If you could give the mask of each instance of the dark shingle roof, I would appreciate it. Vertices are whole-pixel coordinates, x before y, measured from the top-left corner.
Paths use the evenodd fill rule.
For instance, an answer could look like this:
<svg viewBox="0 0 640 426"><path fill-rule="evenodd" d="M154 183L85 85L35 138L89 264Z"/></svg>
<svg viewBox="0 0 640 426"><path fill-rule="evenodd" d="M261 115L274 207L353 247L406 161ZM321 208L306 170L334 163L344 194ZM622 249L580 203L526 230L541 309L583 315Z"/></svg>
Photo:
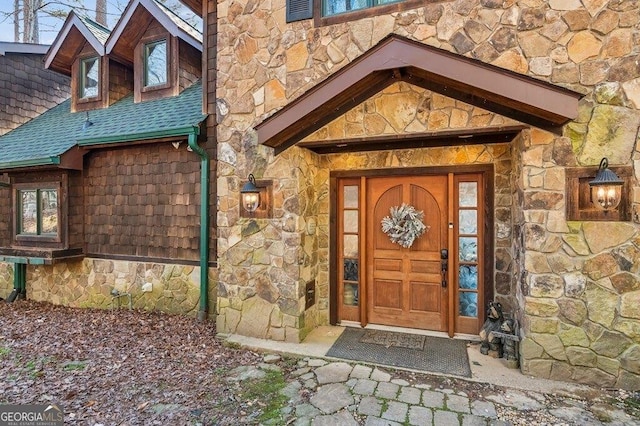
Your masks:
<svg viewBox="0 0 640 426"><path fill-rule="evenodd" d="M178 96L137 103L133 103L133 93L107 108L88 111L88 118L94 124L83 130L83 125L87 116L85 112L70 113L71 100L66 101L8 133L0 137L0 170L23 165L34 165L55 164L55 159L76 145L89 144L99 139L102 143L135 141L150 138L149 134L155 133L154 138L161 138L163 133L171 134L175 130L197 126L207 117L202 112L202 88L200 81L185 90Z"/></svg>
<svg viewBox="0 0 640 426"><path fill-rule="evenodd" d="M111 32L111 30L107 28L87 17L78 15L79 19L84 23L91 33L95 35L98 40L104 45L106 42Z"/></svg>

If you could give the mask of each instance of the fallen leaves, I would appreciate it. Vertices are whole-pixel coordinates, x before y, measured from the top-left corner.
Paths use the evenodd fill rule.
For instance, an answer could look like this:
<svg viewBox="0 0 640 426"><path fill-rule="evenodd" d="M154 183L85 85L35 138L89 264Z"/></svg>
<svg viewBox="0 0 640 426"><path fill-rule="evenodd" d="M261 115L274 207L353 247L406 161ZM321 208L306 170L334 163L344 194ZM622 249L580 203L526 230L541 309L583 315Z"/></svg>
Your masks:
<svg viewBox="0 0 640 426"><path fill-rule="evenodd" d="M252 352L225 347L215 338L215 322L197 322L194 318L141 311L76 309L29 301L21 301L11 304L0 303L0 381L0 402L17 404L40 403L47 401L61 401L65 411L65 423L70 424L138 425L161 424L233 424L237 419L237 408L226 404L229 393L224 373L240 365L252 365L260 362L261 356Z"/></svg>

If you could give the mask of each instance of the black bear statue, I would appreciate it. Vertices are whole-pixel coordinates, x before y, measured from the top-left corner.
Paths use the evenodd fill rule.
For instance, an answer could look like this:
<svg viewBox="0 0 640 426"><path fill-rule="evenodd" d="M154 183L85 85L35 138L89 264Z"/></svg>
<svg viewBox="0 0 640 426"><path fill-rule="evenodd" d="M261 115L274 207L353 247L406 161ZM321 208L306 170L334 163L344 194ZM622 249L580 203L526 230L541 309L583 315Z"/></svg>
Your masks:
<svg viewBox="0 0 640 426"><path fill-rule="evenodd" d="M500 331L504 318L501 303L492 301L488 303L487 310L487 319L481 329L479 334L481 341L480 352L485 355L488 355L491 350L491 356L497 358L502 358L502 346L501 339L493 335L493 332L500 332Z"/></svg>

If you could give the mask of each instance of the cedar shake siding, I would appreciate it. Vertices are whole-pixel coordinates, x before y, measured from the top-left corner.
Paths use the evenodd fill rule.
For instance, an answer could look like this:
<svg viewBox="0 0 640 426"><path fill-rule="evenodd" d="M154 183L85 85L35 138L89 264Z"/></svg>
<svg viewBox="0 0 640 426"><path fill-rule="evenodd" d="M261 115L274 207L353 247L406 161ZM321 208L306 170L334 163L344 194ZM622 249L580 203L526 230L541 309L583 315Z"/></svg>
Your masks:
<svg viewBox="0 0 640 426"><path fill-rule="evenodd" d="M0 114L0 135L5 133L15 128L63 101L69 97L70 85L69 77L44 69L42 62L44 55L40 54L32 54L16 53L8 51L0 55L0 104L3 110Z"/></svg>
<svg viewBox="0 0 640 426"><path fill-rule="evenodd" d="M183 41L179 39L178 44L179 49L178 58L179 88L180 92L193 84L200 79L202 72L201 62L202 52Z"/></svg>
<svg viewBox="0 0 640 426"><path fill-rule="evenodd" d="M4 187L0 186L0 218L9 218L11 214L11 192L9 187ZM9 247L11 243L11 239L10 220L0 220L0 247Z"/></svg>
<svg viewBox="0 0 640 426"><path fill-rule="evenodd" d="M134 85L134 79L133 70L112 59L108 59L109 67L109 94L108 103L111 105L123 98L128 94L132 93Z"/></svg>
<svg viewBox="0 0 640 426"><path fill-rule="evenodd" d="M84 198L83 177L82 172L71 170L68 173L68 209L69 213L67 221L68 225L68 244L70 249L84 249Z"/></svg>
<svg viewBox="0 0 640 426"><path fill-rule="evenodd" d="M183 145L178 150L168 143L149 145L142 145L122 149L93 151L85 159L85 188L87 212L85 233L88 255L115 255L151 258L195 261L199 259L199 237L200 163L196 155L186 150Z"/></svg>

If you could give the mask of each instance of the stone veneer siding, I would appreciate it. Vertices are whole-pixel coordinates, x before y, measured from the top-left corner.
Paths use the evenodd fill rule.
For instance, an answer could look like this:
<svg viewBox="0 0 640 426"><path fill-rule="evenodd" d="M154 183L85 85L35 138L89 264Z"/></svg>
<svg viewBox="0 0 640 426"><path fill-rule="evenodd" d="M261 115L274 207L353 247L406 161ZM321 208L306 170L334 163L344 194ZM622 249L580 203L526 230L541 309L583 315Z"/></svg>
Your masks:
<svg viewBox="0 0 640 426"><path fill-rule="evenodd" d="M3 299L7 298L13 289L13 264L5 263L0 261L0 298Z"/></svg>
<svg viewBox="0 0 640 426"><path fill-rule="evenodd" d="M158 311L195 316L199 308L200 288L200 268L196 266L85 258L74 262L66 262L45 266L27 266L26 286L28 299L73 307L88 308L113 308L117 306L111 295L112 290L131 293L133 309L158 310ZM6 298L13 289L13 264L0 263L0 297ZM209 294L210 305L209 310L210 315L215 312L215 282L217 278L216 268L209 268L210 289ZM125 309L129 299L121 298L121 307Z"/></svg>
<svg viewBox="0 0 640 426"><path fill-rule="evenodd" d="M496 291L500 272L512 274L514 281L507 280L510 297L516 302L524 340L521 347L523 373L633 389L640 388L640 286L638 225L631 223L565 221L565 168L577 166L595 166L606 155L612 165L633 165L636 181L640 176L640 155L637 132L640 121L640 17L638 0L517 1L463 0L430 4L420 8L316 28L311 20L285 24L285 0L263 1L223 0L218 3L218 223L219 301L218 330L281 340L299 341L313 325L327 323L328 287L328 171L344 168L399 167L406 165L443 165L493 161L476 157L459 161L456 156L470 148L459 148L322 156L293 146L275 158L271 149L257 145L254 126L372 47L390 32L585 93L577 119L565 126L562 138L533 128L510 144L508 183L496 177L496 206L512 223L509 229L496 228L496 234L510 237L496 246L496 266L500 257L505 263L496 269ZM400 130L393 123L405 124L398 110L386 113L387 124L372 115L363 127L348 114L309 138L334 138L387 133L388 125L401 134L430 129L430 123L413 120ZM249 220L239 218L238 190L248 174L274 181L273 219ZM319 296L315 307L305 313L302 292L306 281L316 280ZM640 187L634 182L632 204L640 205ZM315 234L308 236L306 224L312 219L318 224ZM433 115L435 128L454 128L450 115L442 127Z"/></svg>

